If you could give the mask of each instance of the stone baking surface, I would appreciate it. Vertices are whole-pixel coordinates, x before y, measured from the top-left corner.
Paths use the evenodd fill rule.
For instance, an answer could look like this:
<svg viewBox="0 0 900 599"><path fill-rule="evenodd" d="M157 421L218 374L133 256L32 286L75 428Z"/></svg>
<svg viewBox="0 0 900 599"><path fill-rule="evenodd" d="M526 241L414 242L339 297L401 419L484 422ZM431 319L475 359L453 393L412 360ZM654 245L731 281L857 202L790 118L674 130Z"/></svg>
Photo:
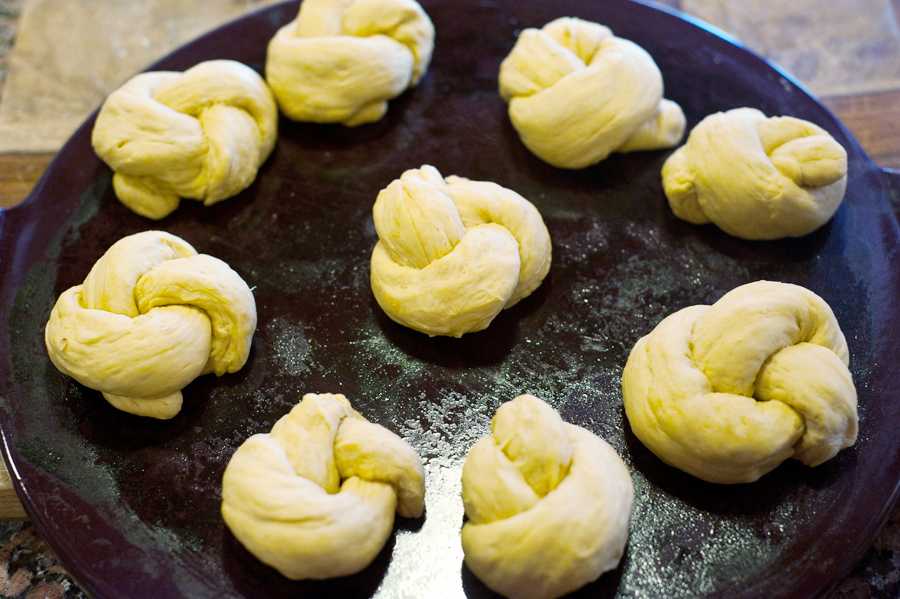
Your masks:
<svg viewBox="0 0 900 599"><path fill-rule="evenodd" d="M105 95L127 78L186 41L244 13L273 4L274 0L0 0L0 151L55 151L99 104ZM883 89L900 89L900 36L896 18L900 0L796 0L792 3L775 0L671 0L666 2L717 26L794 75L814 93L824 97ZM83 599L87 597L59 564L30 522L1 522L0 527L0 598L21 599ZM827 599L900 598L900 512L898 508L851 574ZM96 31L114 32L107 39ZM15 52L7 53L16 39Z"/></svg>

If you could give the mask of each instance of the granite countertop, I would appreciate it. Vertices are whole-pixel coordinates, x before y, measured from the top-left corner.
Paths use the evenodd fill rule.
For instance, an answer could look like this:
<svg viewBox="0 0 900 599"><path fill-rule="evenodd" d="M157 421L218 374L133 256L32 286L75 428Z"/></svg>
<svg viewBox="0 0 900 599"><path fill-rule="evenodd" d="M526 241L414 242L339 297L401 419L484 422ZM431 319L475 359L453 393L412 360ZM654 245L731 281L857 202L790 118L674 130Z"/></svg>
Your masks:
<svg viewBox="0 0 900 599"><path fill-rule="evenodd" d="M12 49L15 40L18 22L21 11L22 0L0 0L0 94L2 94L3 86L8 69L9 54Z"/></svg>
<svg viewBox="0 0 900 599"><path fill-rule="evenodd" d="M30 522L0 522L0 598L40 599L83 598L88 597L69 576ZM900 509L896 509L874 542L846 579L829 595L829 599L900 598ZM0 100L4 91L4 83L21 13L26 0L0 0ZM739 29L747 18L766 18L758 0L738 1L744 8L729 13L724 7L727 1L706 2L708 14L701 16L718 19ZM859 9L858 0L851 0L817 3L814 9L810 0L798 1L789 7L794 19L808 18L809 10L815 11L822 7L843 4ZM887 33L900 32L896 18L900 0L883 0L894 20L885 24ZM900 68L890 65L878 75L889 85L900 87ZM889 41L870 47L868 51L882 54L883 62L895 60ZM811 63L816 58L808 54L797 58L795 69L813 69L824 66ZM697 0L676 0L665 3L688 10L702 8ZM868 6L875 3L865 0L859 0ZM896 74L896 81L886 81ZM752 35L747 28L743 36Z"/></svg>

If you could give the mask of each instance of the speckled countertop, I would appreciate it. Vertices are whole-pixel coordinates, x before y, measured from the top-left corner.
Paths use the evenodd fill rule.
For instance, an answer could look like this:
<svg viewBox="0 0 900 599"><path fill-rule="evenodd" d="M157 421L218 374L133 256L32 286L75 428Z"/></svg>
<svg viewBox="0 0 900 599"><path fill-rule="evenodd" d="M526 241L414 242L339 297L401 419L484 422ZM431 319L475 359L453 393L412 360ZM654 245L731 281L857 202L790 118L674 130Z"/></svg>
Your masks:
<svg viewBox="0 0 900 599"><path fill-rule="evenodd" d="M19 15L21 14L21 8L22 0L0 0L0 93L2 93L3 85L8 68L8 57L14 43Z"/></svg>
<svg viewBox="0 0 900 599"><path fill-rule="evenodd" d="M83 598L88 597L69 576L29 522L0 522L0 598L40 599ZM896 509L874 542L848 576L830 595L828 599L885 599L900 598L900 509ZM0 0L0 95L3 91L3 83L7 72L8 56L15 39L18 21L25 0ZM857 0L844 0L853 4ZM836 0L832 0L828 5L835 4Z"/></svg>

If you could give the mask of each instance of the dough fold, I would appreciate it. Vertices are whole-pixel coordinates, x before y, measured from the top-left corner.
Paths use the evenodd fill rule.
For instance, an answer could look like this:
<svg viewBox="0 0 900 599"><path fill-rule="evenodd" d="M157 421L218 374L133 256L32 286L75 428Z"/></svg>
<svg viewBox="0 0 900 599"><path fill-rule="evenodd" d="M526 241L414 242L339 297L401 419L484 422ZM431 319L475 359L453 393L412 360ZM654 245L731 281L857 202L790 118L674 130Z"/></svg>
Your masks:
<svg viewBox="0 0 900 599"><path fill-rule="evenodd" d="M236 195L254 181L259 168L273 150L277 134L277 108L273 95L262 77L249 67L231 60L213 60L201 63L183 72L148 72L137 75L109 95L101 107L92 132L92 144L97 155L114 170L113 185L117 198L137 214L153 219L161 219L176 210L182 198L199 200L208 206Z"/></svg>
<svg viewBox="0 0 900 599"><path fill-rule="evenodd" d="M392 531L395 512L405 517L420 518L424 509L424 468L414 449L397 435L369 421L353 410L348 400L341 394L307 394L289 413L276 422L270 433L256 434L248 438L233 455L223 475L221 514L232 533L253 555L291 579L323 579L353 574L367 567L380 552Z"/></svg>
<svg viewBox="0 0 900 599"><path fill-rule="evenodd" d="M552 251L549 234L537 209L517 193L490 182L478 182L455 176L444 178L434 167L426 165L418 169L409 170L379 193L373 208L374 224L379 237L371 259L371 286L377 302L389 317L400 324L431 335L459 336L486 328L501 310L510 307L533 292L549 272Z"/></svg>
<svg viewBox="0 0 900 599"><path fill-rule="evenodd" d="M281 28L269 43L265 68L266 78L283 113L293 120L354 126L377 121L386 113L388 102L419 82L427 70L434 47L434 27L428 16L415 0L304 0L295 20Z"/></svg>
<svg viewBox="0 0 900 599"><path fill-rule="evenodd" d="M767 240L808 235L829 221L843 200L847 183L847 155L845 149L824 130L812 123L789 116L768 118L756 108L738 108L707 116L693 128L685 145L676 150L665 162L662 171L663 188L671 208L677 217L695 224L713 223L728 234L745 239Z"/></svg>
<svg viewBox="0 0 900 599"><path fill-rule="evenodd" d="M819 465L855 443L858 424L856 391L848 368L849 358L847 344L830 307L819 296L802 287L785 283L758 281L735 288L711 306L691 306L668 316L634 346L624 369L622 383L625 412L635 434L662 461L706 481L725 484L753 482L792 456L811 466Z"/></svg>
<svg viewBox="0 0 900 599"><path fill-rule="evenodd" d="M509 116L524 145L539 158L556 167L574 169L582 168L601 162L611 153L674 147L681 139L687 122L679 105L663 98L663 82L661 73L650 55L636 43L614 36L608 27L577 18L563 17L550 22L540 29L530 28L523 30L511 52L501 63L499 77L499 93L508 104Z"/></svg>
<svg viewBox="0 0 900 599"><path fill-rule="evenodd" d="M493 590L511 599L552 599L567 594L599 578L601 574L616 567L624 552L634 495L630 474L619 456L609 444L583 428L563 422L558 413L540 399L530 395L522 395L500 407L492 420L492 434L478 441L470 450L463 467L462 494L467 520L461 531L465 563L474 574Z"/></svg>
<svg viewBox="0 0 900 599"><path fill-rule="evenodd" d="M83 284L68 289L58 298L45 328L45 341L50 359L59 370L87 387L100 391L112 406L130 413L168 420L180 411L183 398L180 390L200 375L212 372L218 375L239 370L247 360L257 320L255 301L247 283L222 260L199 253L181 238L159 231L147 231L123 238L113 245L92 268Z"/></svg>

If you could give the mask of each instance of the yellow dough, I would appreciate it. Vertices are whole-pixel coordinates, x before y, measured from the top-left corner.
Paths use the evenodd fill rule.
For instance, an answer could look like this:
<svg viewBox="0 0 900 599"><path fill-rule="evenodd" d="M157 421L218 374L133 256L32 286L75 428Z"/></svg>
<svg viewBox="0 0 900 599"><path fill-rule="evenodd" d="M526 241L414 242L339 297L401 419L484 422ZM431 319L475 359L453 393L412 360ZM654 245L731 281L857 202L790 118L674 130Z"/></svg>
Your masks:
<svg viewBox="0 0 900 599"><path fill-rule="evenodd" d="M490 182L478 182L455 176L445 178L433 167L426 165L418 169L409 170L379 193L373 209L374 222L379 238L371 259L371 286L377 302L392 320L411 328L432 335L459 336L486 328L501 310L510 307L533 292L547 275L551 261L551 244L549 234L537 209L517 193Z"/></svg>
<svg viewBox="0 0 900 599"><path fill-rule="evenodd" d="M230 531L253 555L291 579L323 579L353 574L367 567L380 552L392 531L395 512L405 517L420 518L424 509L424 468L414 449L397 435L359 415L342 394L309 394L274 425L270 433L252 435L236 450L224 472L221 512Z"/></svg>
<svg viewBox="0 0 900 599"><path fill-rule="evenodd" d="M533 395L522 395L500 406L492 420L491 435L478 441L470 450L463 467L462 494L467 519L461 531L465 565L492 590L512 599L551 599L565 595L599 578L601 574L616 567L624 552L634 496L630 473L611 445L585 429L564 422L556 411Z"/></svg>
<svg viewBox="0 0 900 599"><path fill-rule="evenodd" d="M245 281L223 261L200 253L180 238L164 232L150 230L120 239L97 261L83 283L65 291L56 302L44 331L49 357L59 370L87 387L100 391L111 405L126 412L163 419L174 417L183 406L181 389L200 375L212 372L221 375L239 370L246 362L257 321L255 301Z"/></svg>
<svg viewBox="0 0 900 599"><path fill-rule="evenodd" d="M798 285L760 281L735 288L711 306L699 305L686 308L666 317L652 332L638 341L629 357L622 378L624 409L635 435L664 462L714 484L753 482L792 456L810 466L819 465L855 443L858 421L856 392L849 370L848 346L831 309L819 296Z"/></svg>
<svg viewBox="0 0 900 599"><path fill-rule="evenodd" d="M540 29L529 28L522 31L510 54L501 63L499 78L499 93L508 104L509 117L525 146L538 157L553 166L572 169L583 168L600 162L613 152L625 152L673 147L681 140L687 122L678 104L663 98L663 80L657 65L646 51L632 42L615 36L608 27L576 18L564 17L550 22Z"/></svg>
<svg viewBox="0 0 900 599"><path fill-rule="evenodd" d="M269 43L265 68L266 78L282 111L292 120L325 123L340 123L351 126L377 121L386 113L388 100L395 98L408 88L416 85L428 69L434 45L434 27L428 16L415 0L303 0L297 19L280 29Z"/></svg>
<svg viewBox="0 0 900 599"><path fill-rule="evenodd" d="M201 63L183 72L150 72L137 75L109 95L101 107L92 132L92 144L98 156L112 168L114 189L118 199L136 213L152 219L161 219L177 209L181 198L195 199L209 205L234 196L253 182L259 168L273 150L277 133L277 107L272 93L260 75L246 65L231 60L214 60Z"/></svg>
<svg viewBox="0 0 900 599"><path fill-rule="evenodd" d="M791 117L767 117L757 109L739 108L705 117L691 132L686 143L668 158L662 169L663 187L674 215L693 224L713 223L727 233L745 239L766 240L807 235L829 221L842 202L847 184L847 155L845 149L824 130L809 122Z"/></svg>

